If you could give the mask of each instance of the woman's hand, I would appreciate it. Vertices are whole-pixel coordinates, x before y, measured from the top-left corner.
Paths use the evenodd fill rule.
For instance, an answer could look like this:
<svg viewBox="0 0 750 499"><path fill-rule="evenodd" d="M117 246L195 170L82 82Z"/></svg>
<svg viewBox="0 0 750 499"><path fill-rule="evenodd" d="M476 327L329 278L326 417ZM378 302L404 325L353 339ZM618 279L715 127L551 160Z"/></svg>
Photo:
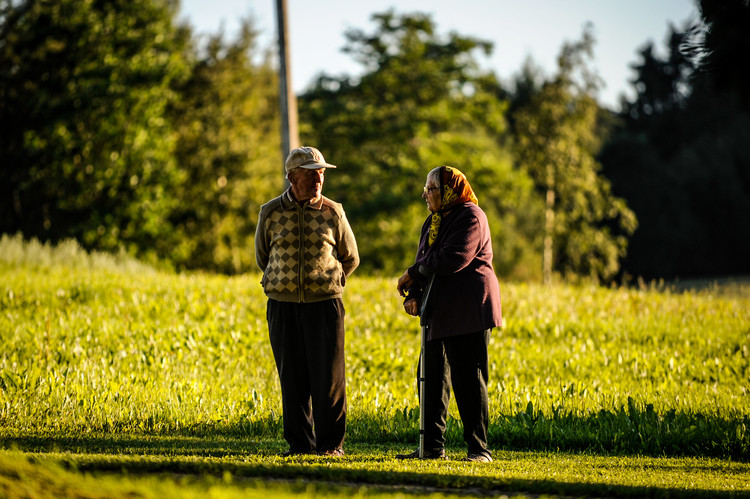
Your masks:
<svg viewBox="0 0 750 499"><path fill-rule="evenodd" d="M412 298L407 300L404 304L404 309L406 313L412 316L418 316L419 312L417 300Z"/></svg>
<svg viewBox="0 0 750 499"><path fill-rule="evenodd" d="M405 297L406 295L405 290L411 286L413 281L407 270L403 274L398 280L397 287L400 296ZM414 313L410 315L415 315Z"/></svg>

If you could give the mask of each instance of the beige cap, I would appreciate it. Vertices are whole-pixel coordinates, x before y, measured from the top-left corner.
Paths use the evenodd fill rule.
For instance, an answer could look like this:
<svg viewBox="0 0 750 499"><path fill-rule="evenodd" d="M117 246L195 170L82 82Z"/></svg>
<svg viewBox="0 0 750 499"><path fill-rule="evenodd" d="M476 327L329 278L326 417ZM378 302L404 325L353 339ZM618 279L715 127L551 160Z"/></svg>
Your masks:
<svg viewBox="0 0 750 499"><path fill-rule="evenodd" d="M285 171L288 172L296 168L314 169L329 168L337 168L336 166L325 162L325 160L321 152L317 149L313 147L303 146L294 149L290 152L285 161Z"/></svg>

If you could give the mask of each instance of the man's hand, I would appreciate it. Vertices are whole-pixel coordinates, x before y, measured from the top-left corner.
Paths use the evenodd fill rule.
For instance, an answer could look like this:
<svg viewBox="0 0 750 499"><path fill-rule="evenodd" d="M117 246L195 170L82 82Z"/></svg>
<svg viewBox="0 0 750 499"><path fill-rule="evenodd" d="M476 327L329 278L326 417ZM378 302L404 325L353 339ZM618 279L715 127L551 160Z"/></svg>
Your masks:
<svg viewBox="0 0 750 499"><path fill-rule="evenodd" d="M407 289L411 286L413 281L409 274L407 269L403 274L398 280L397 287L400 296L404 297L406 296L405 291ZM416 315L415 313L410 315Z"/></svg>
<svg viewBox="0 0 750 499"><path fill-rule="evenodd" d="M404 304L404 309L406 313L412 316L418 316L419 312L419 307L416 299L411 298L407 300Z"/></svg>

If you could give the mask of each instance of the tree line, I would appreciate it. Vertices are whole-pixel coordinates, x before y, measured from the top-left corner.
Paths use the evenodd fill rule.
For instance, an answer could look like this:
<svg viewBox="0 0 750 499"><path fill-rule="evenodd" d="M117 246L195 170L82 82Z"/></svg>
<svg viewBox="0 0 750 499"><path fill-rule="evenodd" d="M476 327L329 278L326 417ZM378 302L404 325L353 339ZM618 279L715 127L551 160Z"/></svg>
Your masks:
<svg viewBox="0 0 750 499"><path fill-rule="evenodd" d="M748 149L749 120L747 75L737 69L747 42L739 33L750 25L746 0L701 3L702 22L672 31L666 60L647 45L634 68L636 97L616 113L601 106L596 98L601 82L591 68L596 40L588 27L578 40L562 45L554 74L545 75L529 61L509 84L481 66L480 55L492 51L491 42L457 33L441 34L428 14L373 13L373 30L349 29L344 50L364 68L358 76L321 74L298 98L301 142L318 147L339 168L326 179L325 194L343 203L360 245L363 272L396 273L413 260L418 229L427 214L420 192L428 170L445 163L465 171L493 228L496 270L502 277L520 279L593 279L604 282L636 276L649 278L747 272L750 251ZM177 20L177 3L167 0L0 0L0 232L53 241L75 237L85 248L129 253L177 269L238 273L254 270L253 236L260 204L283 191L278 108L278 81L272 49L258 46L258 34L249 18L229 40L222 32L203 39Z"/></svg>

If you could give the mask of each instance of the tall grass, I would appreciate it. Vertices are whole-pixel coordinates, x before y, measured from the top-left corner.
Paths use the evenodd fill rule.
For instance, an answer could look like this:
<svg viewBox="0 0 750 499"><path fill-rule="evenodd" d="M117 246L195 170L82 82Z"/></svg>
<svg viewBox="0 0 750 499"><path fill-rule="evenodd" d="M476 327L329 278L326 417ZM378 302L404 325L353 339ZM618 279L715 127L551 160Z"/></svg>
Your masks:
<svg viewBox="0 0 750 499"><path fill-rule="evenodd" d="M204 435L209 433L255 438L280 438L280 395L265 322L265 300L256 275L233 277L162 272L122 256L87 254L71 241L54 247L5 235L0 241L0 432L4 435L96 432ZM680 293L664 287L607 289L593 286L501 284L506 327L493 333L490 348L490 446L508 449L573 450L660 455L706 455L746 459L750 452L750 286L738 284L728 294L718 287ZM349 441L416 443L418 412L415 373L419 344L419 322L403 313L393 279L354 276L346 290ZM461 446L461 423L452 404L448 430L449 445Z"/></svg>
<svg viewBox="0 0 750 499"><path fill-rule="evenodd" d="M0 262L10 266L28 267L38 269L50 269L54 267L72 269L85 269L108 272L141 273L149 273L155 271L152 267L135 259L122 250L116 254L95 251L87 253L74 239L66 239L55 245L40 242L36 239L24 240L21 234L12 235L2 234L0 238Z"/></svg>

